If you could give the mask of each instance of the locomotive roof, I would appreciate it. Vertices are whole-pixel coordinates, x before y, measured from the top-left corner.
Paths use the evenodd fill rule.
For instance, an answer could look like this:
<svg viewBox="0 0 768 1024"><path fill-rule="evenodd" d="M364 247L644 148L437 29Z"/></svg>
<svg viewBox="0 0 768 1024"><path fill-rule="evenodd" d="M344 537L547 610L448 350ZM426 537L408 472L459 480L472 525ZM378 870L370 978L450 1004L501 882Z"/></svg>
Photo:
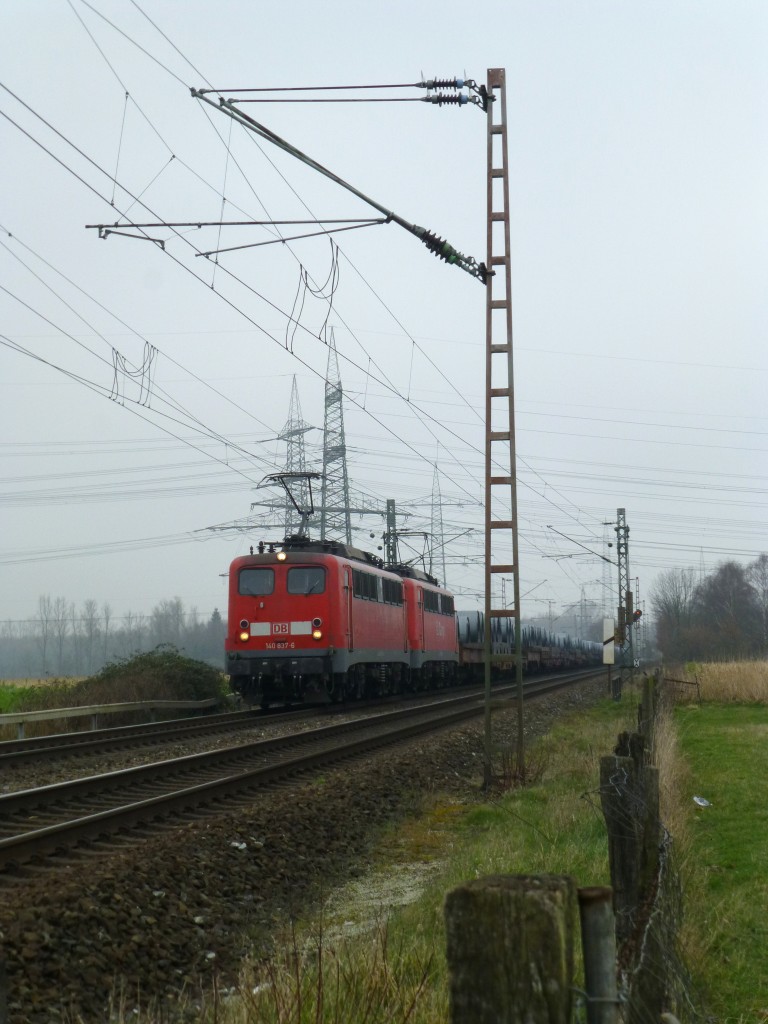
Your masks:
<svg viewBox="0 0 768 1024"><path fill-rule="evenodd" d="M423 581L435 586L440 585L435 577L412 566L397 564L386 564L383 559L364 550L337 540L318 540L296 535L285 538L282 542L267 542L267 546L272 550L279 548L287 552L298 552L330 554L356 561L397 574L402 577ZM263 551L263 541L259 551Z"/></svg>

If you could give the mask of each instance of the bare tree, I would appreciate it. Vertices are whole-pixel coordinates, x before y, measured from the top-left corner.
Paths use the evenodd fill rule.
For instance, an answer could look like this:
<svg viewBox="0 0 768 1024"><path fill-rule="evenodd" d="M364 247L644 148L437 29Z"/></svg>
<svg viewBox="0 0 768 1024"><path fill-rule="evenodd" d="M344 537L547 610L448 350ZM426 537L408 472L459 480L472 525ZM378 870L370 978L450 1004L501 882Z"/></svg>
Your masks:
<svg viewBox="0 0 768 1024"><path fill-rule="evenodd" d="M56 669L57 675L62 676L64 668L64 648L65 640L69 630L70 623L68 603L64 597L58 597L53 601L52 610L53 629L56 640L56 652L57 656Z"/></svg>
<svg viewBox="0 0 768 1024"><path fill-rule="evenodd" d="M173 599L160 601L153 610L151 616L151 631L154 644L169 643L179 647L181 645L185 619L184 604L178 596Z"/></svg>
<svg viewBox="0 0 768 1024"><path fill-rule="evenodd" d="M69 616L72 633L72 669L74 674L81 674L83 666L83 643L84 637L82 627L82 621L78 615L76 609L74 602L70 602L69 609Z"/></svg>
<svg viewBox="0 0 768 1024"><path fill-rule="evenodd" d="M102 616L104 625L103 632L103 660L105 664L108 659L108 648L110 629L110 624L112 616L112 608L108 602L104 602L102 606Z"/></svg>
<svg viewBox="0 0 768 1024"><path fill-rule="evenodd" d="M761 614L761 645L764 652L768 649L768 554L762 553L756 560L747 566L747 577L755 591Z"/></svg>
<svg viewBox="0 0 768 1024"><path fill-rule="evenodd" d="M737 658L754 654L761 644L761 614L756 591L748 578L746 568L734 561L725 561L696 588L694 607L699 645L704 655L717 658Z"/></svg>
<svg viewBox="0 0 768 1024"><path fill-rule="evenodd" d="M650 592L650 598L655 614L657 634L657 645L666 659L685 659L692 656L690 644L693 621L693 601L696 588L696 576L693 568L675 568L660 574Z"/></svg>
<svg viewBox="0 0 768 1024"><path fill-rule="evenodd" d="M93 671L94 649L99 633L98 609L97 602L91 598L84 601L81 614L82 618L86 659L86 674L90 675Z"/></svg>
<svg viewBox="0 0 768 1024"><path fill-rule="evenodd" d="M48 674L47 659L49 643L51 637L53 610L53 603L49 595L43 595L38 598L38 609L36 642L40 655L40 673L42 677Z"/></svg>

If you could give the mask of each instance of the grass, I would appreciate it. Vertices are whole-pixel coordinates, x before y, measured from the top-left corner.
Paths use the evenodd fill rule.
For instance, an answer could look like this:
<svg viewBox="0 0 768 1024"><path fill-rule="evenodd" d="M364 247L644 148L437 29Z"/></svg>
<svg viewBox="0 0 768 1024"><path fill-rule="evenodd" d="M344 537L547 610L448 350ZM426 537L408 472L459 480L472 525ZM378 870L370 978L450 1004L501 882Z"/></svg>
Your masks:
<svg viewBox="0 0 768 1024"><path fill-rule="evenodd" d="M768 808L763 780L768 776L768 709L767 705L729 703L680 708L676 713L682 751L689 765L684 787L689 807L690 852L686 874L687 935L690 967L700 988L706 992L711 1010L720 1020L765 1021L768 1004L768 972L764 955L768 944ZM692 796L703 796L712 806L697 808Z"/></svg>

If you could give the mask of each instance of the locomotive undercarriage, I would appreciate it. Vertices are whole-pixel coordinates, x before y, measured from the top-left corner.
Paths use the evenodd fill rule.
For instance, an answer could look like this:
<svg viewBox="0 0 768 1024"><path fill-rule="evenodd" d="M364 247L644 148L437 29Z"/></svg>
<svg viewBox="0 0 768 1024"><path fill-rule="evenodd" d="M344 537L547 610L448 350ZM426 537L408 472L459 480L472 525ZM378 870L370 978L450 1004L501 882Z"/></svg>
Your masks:
<svg viewBox="0 0 768 1024"><path fill-rule="evenodd" d="M327 654L321 657L236 660L228 666L233 688L248 703L259 703L265 708L273 704L290 704L321 700L340 703L428 691L456 684L459 678L458 664L442 662L426 662L416 670L401 662L361 662L350 665L343 671L334 671L338 666L338 660Z"/></svg>

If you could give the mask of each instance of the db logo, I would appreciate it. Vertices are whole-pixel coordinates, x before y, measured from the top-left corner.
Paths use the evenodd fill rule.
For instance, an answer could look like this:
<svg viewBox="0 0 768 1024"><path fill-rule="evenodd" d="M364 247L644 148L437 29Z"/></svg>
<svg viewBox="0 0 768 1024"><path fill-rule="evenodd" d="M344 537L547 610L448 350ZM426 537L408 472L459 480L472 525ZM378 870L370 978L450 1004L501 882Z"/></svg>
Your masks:
<svg viewBox="0 0 768 1024"><path fill-rule="evenodd" d="M278 635L283 635L288 634L289 630L288 623L272 623L272 633Z"/></svg>

